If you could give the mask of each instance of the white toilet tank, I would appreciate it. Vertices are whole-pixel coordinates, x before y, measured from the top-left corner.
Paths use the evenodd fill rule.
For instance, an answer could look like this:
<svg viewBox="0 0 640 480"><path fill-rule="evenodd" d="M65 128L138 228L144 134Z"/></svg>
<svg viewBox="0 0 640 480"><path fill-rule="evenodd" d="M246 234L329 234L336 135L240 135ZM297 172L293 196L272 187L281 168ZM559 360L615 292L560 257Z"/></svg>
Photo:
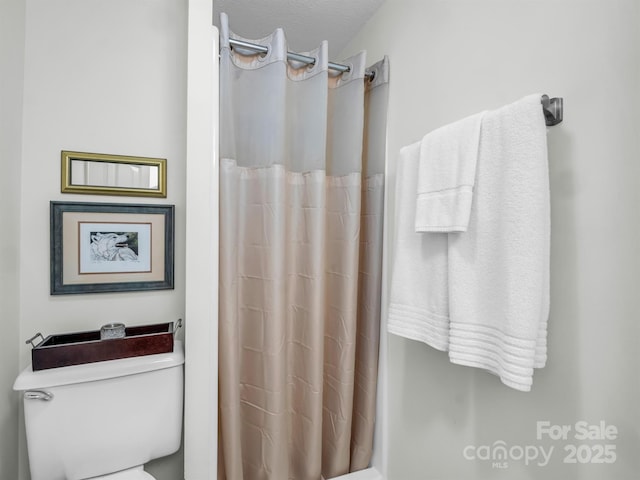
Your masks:
<svg viewBox="0 0 640 480"><path fill-rule="evenodd" d="M182 423L184 350L181 342L175 341L173 353L142 356L38 371L34 372L30 366L19 375L13 389L24 392L24 410L31 480L79 480L121 471L176 452L180 447Z"/></svg>

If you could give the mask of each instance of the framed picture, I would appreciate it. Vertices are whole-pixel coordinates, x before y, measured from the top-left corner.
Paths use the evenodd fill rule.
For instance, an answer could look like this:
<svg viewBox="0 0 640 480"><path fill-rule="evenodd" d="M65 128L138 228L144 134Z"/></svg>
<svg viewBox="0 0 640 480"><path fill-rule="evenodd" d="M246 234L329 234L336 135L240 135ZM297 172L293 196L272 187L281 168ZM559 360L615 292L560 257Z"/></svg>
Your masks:
<svg viewBox="0 0 640 480"><path fill-rule="evenodd" d="M68 193L135 196L158 197L166 197L167 188L166 159L78 152L70 151L61 151L61 193Z"/></svg>
<svg viewBox="0 0 640 480"><path fill-rule="evenodd" d="M174 289L174 205L141 205L102 203L64 202L50 202L51 295L169 289Z"/></svg>

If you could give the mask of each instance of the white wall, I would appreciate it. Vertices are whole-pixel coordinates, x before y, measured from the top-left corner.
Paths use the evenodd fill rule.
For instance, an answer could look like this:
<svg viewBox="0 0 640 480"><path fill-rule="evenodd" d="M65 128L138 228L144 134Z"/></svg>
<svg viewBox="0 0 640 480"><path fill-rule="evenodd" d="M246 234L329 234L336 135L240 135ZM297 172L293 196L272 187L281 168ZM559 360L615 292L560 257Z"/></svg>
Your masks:
<svg viewBox="0 0 640 480"><path fill-rule="evenodd" d="M18 477L18 398L12 390L12 385L18 370L19 328L19 310L18 291L19 265L18 261L20 214L20 173L24 47L24 2L17 0L3 0L0 5L0 201L3 207L0 211L0 253L0 323L2 327L0 338L0 478L12 479Z"/></svg>
<svg viewBox="0 0 640 480"><path fill-rule="evenodd" d="M640 232L640 146L637 133L640 129L640 19L637 0L482 0L388 0L343 53L367 49L372 61L389 53L391 65L389 124L389 192L393 197L397 154L401 146L417 141L430 130L478 111L498 107L535 91L565 97L565 123L548 130L552 212L552 307L549 330L549 358L547 367L535 374L532 392L524 394L508 389L495 377L481 371L450 364L446 355L425 345L391 335L389 339L389 480L545 479L632 480L640 469L640 377L638 284ZM499 439L511 446L555 447L548 466L527 465L521 460L510 460L506 469L492 468L492 461L466 460L462 454L465 446L493 445ZM577 441L571 432L566 441L537 440L536 421L571 425L580 420L615 425L619 432L615 440ZM617 458L614 464L564 464L568 444L583 445L615 445Z"/></svg>
<svg viewBox="0 0 640 480"><path fill-rule="evenodd" d="M27 338L36 332L46 334L95 329L115 319L131 325L175 320L184 316L186 92L186 0L111 0L107 2L95 0L27 0L26 5L26 42L25 51L23 148L21 192L19 338ZM51 200L68 201L176 204L175 290L102 294L49 296L49 204ZM60 194L60 153L62 149L80 151L166 158L168 167L168 195L166 199L156 199ZM153 463L149 470L160 480L183 479L181 453ZM21 478L28 478L24 439L21 434ZM19 364L24 367L30 360L30 350L22 344L19 355Z"/></svg>
<svg viewBox="0 0 640 480"><path fill-rule="evenodd" d="M216 59L219 48L219 31L211 25L212 5L210 0L189 0L188 27L187 157L186 280L185 312L188 322L185 337L187 356L185 367L185 415L184 420L185 480L212 480L217 478L218 398L218 297L215 293L218 289L218 146L219 124L218 112L219 88L219 67Z"/></svg>

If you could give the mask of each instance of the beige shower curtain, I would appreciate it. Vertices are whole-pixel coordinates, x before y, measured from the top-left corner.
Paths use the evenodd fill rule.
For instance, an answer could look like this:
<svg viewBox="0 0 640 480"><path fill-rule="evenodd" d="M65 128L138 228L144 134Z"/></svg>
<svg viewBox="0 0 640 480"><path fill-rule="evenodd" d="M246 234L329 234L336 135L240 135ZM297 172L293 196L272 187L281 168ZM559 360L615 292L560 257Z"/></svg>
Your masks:
<svg viewBox="0 0 640 480"><path fill-rule="evenodd" d="M229 38L243 39L230 32L226 15L221 16L221 43L220 280L219 409L220 423L219 478L231 480L319 480L366 468L372 454L379 335L385 140L388 70L386 59L369 68L376 73L373 81L365 80L365 53L341 62L351 66L351 72L339 75L327 69L327 43L306 54L317 58L314 67L287 61L287 46L282 29L253 43L269 46L266 55L230 47Z"/></svg>

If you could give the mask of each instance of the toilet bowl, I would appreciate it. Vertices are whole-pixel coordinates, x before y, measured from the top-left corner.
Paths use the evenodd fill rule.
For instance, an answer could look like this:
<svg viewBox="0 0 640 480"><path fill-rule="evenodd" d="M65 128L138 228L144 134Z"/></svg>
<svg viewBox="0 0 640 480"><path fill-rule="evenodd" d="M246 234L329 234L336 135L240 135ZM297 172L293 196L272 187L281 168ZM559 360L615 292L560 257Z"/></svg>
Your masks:
<svg viewBox="0 0 640 480"><path fill-rule="evenodd" d="M14 384L14 390L23 392L25 423L31 480L153 480L153 476L143 470L143 465L151 460L175 453L180 447L182 426L184 353L182 343L175 340L173 352L34 371L30 365L20 374Z"/></svg>
<svg viewBox="0 0 640 480"><path fill-rule="evenodd" d="M89 480L155 480L155 477L144 471L142 466L141 466L110 474L94 477Z"/></svg>
<svg viewBox="0 0 640 480"><path fill-rule="evenodd" d="M133 468L114 473L93 477L88 480L155 480L155 477L144 471L142 466L138 466Z"/></svg>

